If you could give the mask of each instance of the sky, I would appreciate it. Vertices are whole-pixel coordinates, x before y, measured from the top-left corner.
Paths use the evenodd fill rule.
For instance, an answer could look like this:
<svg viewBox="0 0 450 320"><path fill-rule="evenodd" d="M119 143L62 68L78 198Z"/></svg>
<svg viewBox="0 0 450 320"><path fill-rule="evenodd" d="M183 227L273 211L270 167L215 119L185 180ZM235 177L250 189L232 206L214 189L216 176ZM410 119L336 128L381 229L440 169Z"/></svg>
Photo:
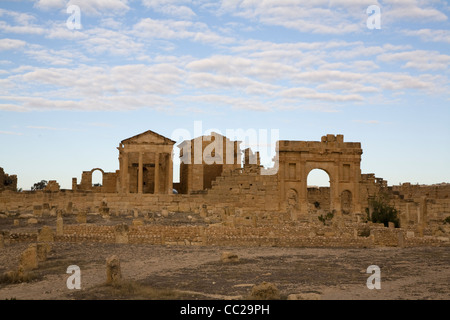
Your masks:
<svg viewBox="0 0 450 320"><path fill-rule="evenodd" d="M275 142L271 139L319 141L325 134L343 134L345 142L361 142L363 151L361 165L362 173L372 173L394 185L406 182L425 184L450 182L450 16L450 2L438 0L326 0L310 1L278 0L38 0L2 1L0 6L0 165L6 173L18 175L18 187L28 191L36 181L56 179L62 188L70 189L73 176L80 182L82 171L99 168L111 173L119 168L117 147L122 140L150 129L177 142L213 131L225 134L229 129L258 133L258 144L252 148L272 148L261 161L270 168ZM308 179L308 184L323 184L319 177ZM379 8L379 12L367 8L374 5ZM174 182L179 180L175 169Z"/></svg>

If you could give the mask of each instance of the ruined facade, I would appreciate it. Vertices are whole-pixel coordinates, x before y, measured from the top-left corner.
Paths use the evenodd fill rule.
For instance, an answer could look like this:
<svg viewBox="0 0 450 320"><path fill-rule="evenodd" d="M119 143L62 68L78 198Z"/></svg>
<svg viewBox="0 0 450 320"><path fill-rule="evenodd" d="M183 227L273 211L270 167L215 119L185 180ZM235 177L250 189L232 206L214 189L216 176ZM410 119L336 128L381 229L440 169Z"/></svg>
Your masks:
<svg viewBox="0 0 450 320"><path fill-rule="evenodd" d="M17 178L12 179L9 189L4 186L0 195L0 212L32 213L40 216L43 211L54 212L61 210L67 213L95 211L112 215L128 215L132 212L190 212L207 216L212 215L220 217L224 221L234 221L248 222L262 218L275 224L284 221L317 222L318 216L332 212L336 218L349 223L357 223L365 218L369 209L369 199L382 192L388 194L392 203L399 210L401 226L416 225L426 226L450 216L450 185L420 186L406 185L389 187L386 181L371 174L361 173L360 165L362 152L361 143L344 141L343 135L326 135L319 141L277 141L275 167L267 169L261 166L258 152L254 152L250 149L241 150L239 141L234 141L215 133L183 142L177 146L180 150L180 182L174 184L172 154L175 142L152 131L147 131L119 142L118 151L119 169L114 172L104 172L100 167L83 172L80 184L73 177L71 190L61 190L55 180L45 190L16 192ZM312 169L322 169L330 176L330 188L307 188L307 178ZM92 174L99 170L104 178L100 185L92 185ZM6 175L1 171L2 177L16 177Z"/></svg>
<svg viewBox="0 0 450 320"><path fill-rule="evenodd" d="M104 172L101 168L96 168L82 173L81 183L77 186L77 180L73 177L72 184L72 189L80 191L91 191L101 193L120 193L127 194L131 193L146 194L171 194L173 189L173 173L172 156L173 146L175 142L150 130L122 141L118 146L119 156L119 165L120 169L113 173ZM92 185L92 175L95 170L101 171L103 178L103 183L98 186Z"/></svg>
<svg viewBox="0 0 450 320"><path fill-rule="evenodd" d="M17 189L17 176L15 175L10 175L5 173L3 168L0 167L0 192L5 190L16 191Z"/></svg>
<svg viewBox="0 0 450 320"><path fill-rule="evenodd" d="M231 141L227 138L213 131L210 135L198 137L191 140L184 141L177 146L180 148L180 193L186 194L211 188L214 180L225 172L237 169L241 167L240 150L240 141Z"/></svg>
<svg viewBox="0 0 450 320"><path fill-rule="evenodd" d="M344 142L343 135L326 135L320 142L308 141L279 141L277 145L279 168L278 176L280 184L279 190L280 200L280 206L287 202L288 209L294 217L298 215L307 215L309 209L307 179L309 172L315 169L322 169L330 176L330 210L341 214L343 204L347 213L361 212L360 186L361 176L360 166L362 151L360 143Z"/></svg>

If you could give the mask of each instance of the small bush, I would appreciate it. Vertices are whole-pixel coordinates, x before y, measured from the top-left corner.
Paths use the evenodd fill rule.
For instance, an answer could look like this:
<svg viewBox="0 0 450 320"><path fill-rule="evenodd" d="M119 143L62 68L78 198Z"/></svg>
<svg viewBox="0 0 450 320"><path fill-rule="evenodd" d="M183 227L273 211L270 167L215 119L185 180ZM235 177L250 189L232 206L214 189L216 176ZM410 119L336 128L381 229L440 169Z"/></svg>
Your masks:
<svg viewBox="0 0 450 320"><path fill-rule="evenodd" d="M318 216L319 221L321 221L325 226L327 223L327 222L332 220L334 216L334 213L332 212L328 212L325 216L323 215Z"/></svg>
<svg viewBox="0 0 450 320"><path fill-rule="evenodd" d="M449 216L444 219L444 224L450 224L450 216Z"/></svg>
<svg viewBox="0 0 450 320"><path fill-rule="evenodd" d="M26 283L30 282L39 278L35 273L31 272L30 272L9 271L1 275L0 276L0 284L9 284Z"/></svg>
<svg viewBox="0 0 450 320"><path fill-rule="evenodd" d="M387 198L388 197L380 196L374 199L370 199L369 201L373 208L372 216L370 217L368 210L367 211L368 216L368 220L374 223L383 223L388 228L389 222L393 222L396 228L398 228L400 223L399 222L397 209L389 204Z"/></svg>

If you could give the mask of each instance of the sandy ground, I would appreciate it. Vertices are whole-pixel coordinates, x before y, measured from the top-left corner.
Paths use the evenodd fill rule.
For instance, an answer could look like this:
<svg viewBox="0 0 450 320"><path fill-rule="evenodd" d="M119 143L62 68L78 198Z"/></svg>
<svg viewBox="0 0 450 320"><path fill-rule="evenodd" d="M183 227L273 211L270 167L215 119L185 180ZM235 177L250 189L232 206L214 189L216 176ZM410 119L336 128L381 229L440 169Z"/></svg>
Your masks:
<svg viewBox="0 0 450 320"><path fill-rule="evenodd" d="M106 278L105 260L108 256L117 255L120 259L123 278L154 289L172 289L180 294L173 299L239 299L247 297L253 285L266 281L276 284L284 298L293 293L317 293L323 300L358 299L417 299L446 300L450 298L450 247L430 248L387 248L353 249L251 247L199 247L103 244L89 243L54 243L48 259L40 264L39 269L34 272L40 277L28 283L12 284L0 283L0 299L122 299L135 299L131 296L116 296L109 291L101 290ZM0 273L17 268L19 252L20 254L29 244L13 244L0 249ZM66 281L69 276L66 272L68 265L78 265L81 270L81 290L69 290L66 285ZM381 270L381 290L369 290L366 285L367 278L371 275L365 272L369 265L378 265ZM239 256L240 261L233 263L222 263L220 259L222 251L231 251Z"/></svg>

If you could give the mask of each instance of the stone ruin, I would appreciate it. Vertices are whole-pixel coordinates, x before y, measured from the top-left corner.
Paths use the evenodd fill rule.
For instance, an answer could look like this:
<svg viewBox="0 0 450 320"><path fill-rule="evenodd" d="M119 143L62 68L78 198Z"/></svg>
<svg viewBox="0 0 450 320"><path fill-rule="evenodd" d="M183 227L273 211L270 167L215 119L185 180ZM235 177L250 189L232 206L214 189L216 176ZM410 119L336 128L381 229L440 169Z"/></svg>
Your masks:
<svg viewBox="0 0 450 320"><path fill-rule="evenodd" d="M9 175L5 173L3 168L0 168L0 192L3 191L7 190L12 191L17 191L17 175Z"/></svg>
<svg viewBox="0 0 450 320"><path fill-rule="evenodd" d="M176 229L161 231L159 226L150 226L143 223L157 214L163 218L179 213L195 215L206 222L219 219L222 227L231 228L230 234L235 235L235 243L288 245L331 244L326 241L289 240L288 228L293 224L300 226L295 235L306 234L309 238L339 236L349 243L358 238L361 243L392 243L406 245L412 243L408 234L448 238L448 229L441 222L450 215L450 184L424 186L405 183L399 186L388 186L387 182L371 173L361 173L361 158L363 151L359 142L345 142L343 135L325 135L318 141L277 141L274 168L264 168L260 163L259 153L250 149L240 150L241 143L216 133L184 141L177 146L180 150L180 182L174 183L172 153L175 142L150 130L119 142L119 169L114 172L105 172L100 168L82 172L81 183L73 177L71 190L61 189L56 181L51 181L44 190L17 192L17 177L7 175L1 170L0 214L27 215L28 219L37 220L44 216L55 216L57 220L56 239L71 239L71 226L63 225L62 215L76 215L80 228L99 234L98 239L119 243L145 242L150 243L210 243L234 243L220 236L220 227L211 230L194 227L190 231ZM373 231L368 238L361 239L360 225L372 211L369 200L381 193L388 194L390 202L398 209L402 236L398 235L399 230L392 230L390 240L382 241L385 231ZM129 226L95 228L88 223L87 215L95 212L107 220L111 216L131 215L135 221ZM307 184L308 174L316 168L326 172L330 179L330 187L309 188ZM317 218L333 212L333 223L321 225ZM92 175L96 170L102 174L102 184L92 184ZM252 234L265 239L244 237ZM261 231L258 227L269 227L273 229ZM84 232L74 231L78 238Z"/></svg>

